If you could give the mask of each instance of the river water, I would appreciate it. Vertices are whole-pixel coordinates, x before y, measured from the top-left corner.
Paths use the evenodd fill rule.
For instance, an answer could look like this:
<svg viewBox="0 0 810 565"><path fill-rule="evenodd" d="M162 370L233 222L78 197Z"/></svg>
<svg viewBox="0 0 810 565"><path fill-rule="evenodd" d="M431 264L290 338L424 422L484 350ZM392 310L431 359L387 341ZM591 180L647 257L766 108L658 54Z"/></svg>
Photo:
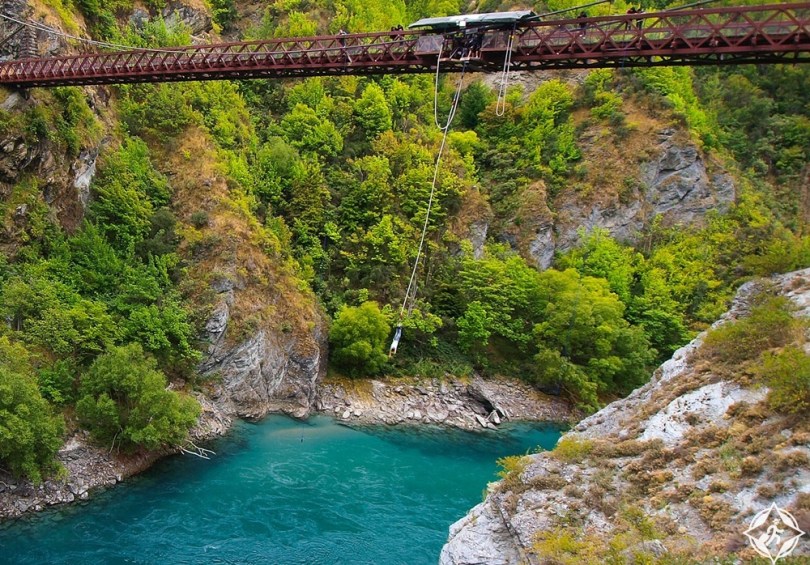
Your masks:
<svg viewBox="0 0 810 565"><path fill-rule="evenodd" d="M559 436L559 427L515 424L484 435L428 428L367 428L361 431L339 425L326 417L315 417L304 423L273 415L257 424L239 423L230 435L214 444L217 455L209 461L183 455L166 459L144 474L83 503L0 526L0 563L63 564L137 563L318 564L435 564L450 526L479 501L488 482L496 479L496 458L553 446Z"/></svg>

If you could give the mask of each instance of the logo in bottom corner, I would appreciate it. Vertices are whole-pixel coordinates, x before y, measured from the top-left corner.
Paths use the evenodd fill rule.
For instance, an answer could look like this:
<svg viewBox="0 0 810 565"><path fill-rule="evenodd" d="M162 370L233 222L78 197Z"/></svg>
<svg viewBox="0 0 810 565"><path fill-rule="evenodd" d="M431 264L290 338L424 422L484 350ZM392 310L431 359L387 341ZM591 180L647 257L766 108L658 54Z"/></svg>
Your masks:
<svg viewBox="0 0 810 565"><path fill-rule="evenodd" d="M769 559L773 565L777 560L789 556L797 546L800 538L805 534L798 526L796 519L788 512L780 508L773 502L770 507L757 513L752 520L749 529L744 532L756 552L760 555Z"/></svg>

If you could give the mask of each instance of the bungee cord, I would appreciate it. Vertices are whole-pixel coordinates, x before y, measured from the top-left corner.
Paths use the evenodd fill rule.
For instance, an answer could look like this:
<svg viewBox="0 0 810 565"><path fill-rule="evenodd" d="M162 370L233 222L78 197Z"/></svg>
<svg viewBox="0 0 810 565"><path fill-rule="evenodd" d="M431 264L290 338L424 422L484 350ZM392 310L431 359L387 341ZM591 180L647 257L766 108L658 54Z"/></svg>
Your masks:
<svg viewBox="0 0 810 565"><path fill-rule="evenodd" d="M395 354L402 334L402 325L406 309L410 312L415 302L416 296L416 277L424 246L425 239L429 224L430 214L435 195L441 161L446 144L451 125L456 115L460 99L467 62L464 62L455 90L447 120L444 126L438 124L438 90L439 68L442 51L440 47L437 63L437 69L434 102L434 119L437 125L442 132L442 138L436 158L433 177L426 212L416 256L404 298L400 310L398 322L389 352L389 357Z"/></svg>

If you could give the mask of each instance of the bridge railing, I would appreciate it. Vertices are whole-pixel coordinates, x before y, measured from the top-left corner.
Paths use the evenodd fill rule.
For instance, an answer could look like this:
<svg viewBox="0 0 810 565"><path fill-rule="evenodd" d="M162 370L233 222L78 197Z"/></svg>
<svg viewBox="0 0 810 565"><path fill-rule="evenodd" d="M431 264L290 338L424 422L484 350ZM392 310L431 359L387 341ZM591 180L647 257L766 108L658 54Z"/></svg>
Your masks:
<svg viewBox="0 0 810 565"><path fill-rule="evenodd" d="M702 9L562 20L553 22L535 22L528 24L519 33L514 49L522 55L575 53L579 48L585 54L653 45L663 49L681 46L696 48L750 49L755 44L777 44L788 38L792 41L808 36L807 22L810 17L810 2L765 6L744 6L728 8Z"/></svg>
<svg viewBox="0 0 810 565"><path fill-rule="evenodd" d="M89 74L142 72L147 73L175 69L180 65L187 66L189 70L218 69L246 66L303 65L343 65L356 59L365 64L402 60L412 54L415 39L423 32L402 31L398 32L355 34L340 36L324 36L191 46L178 48L138 49L130 51L74 55L40 59L22 59L0 64L0 80L31 79L50 77L70 77Z"/></svg>
<svg viewBox="0 0 810 565"><path fill-rule="evenodd" d="M21 59L0 64L0 83L23 86L133 82L267 76L310 76L316 74L406 72L425 72L436 66L436 52L451 60L446 70L458 70L452 58L469 57L471 49L459 48L458 43L474 37L463 33L437 35L422 31L400 31L282 39L86 54L38 59ZM590 65L614 66L630 61L635 65L660 64L662 58L677 64L703 56L715 57L715 63L726 54L793 53L810 53L810 1L787 4L697 9L641 14L606 16L521 24L514 32L482 29L480 56L471 65L479 70L494 70L503 63L508 45L512 46L514 63L517 67L536 68ZM428 53L423 46L429 43Z"/></svg>

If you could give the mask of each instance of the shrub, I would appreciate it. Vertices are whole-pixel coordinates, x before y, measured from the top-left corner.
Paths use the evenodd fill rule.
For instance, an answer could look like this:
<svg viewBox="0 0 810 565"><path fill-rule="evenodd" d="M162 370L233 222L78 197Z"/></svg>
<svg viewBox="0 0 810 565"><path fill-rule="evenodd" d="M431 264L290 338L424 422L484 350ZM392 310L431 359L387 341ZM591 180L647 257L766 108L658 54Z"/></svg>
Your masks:
<svg viewBox="0 0 810 565"><path fill-rule="evenodd" d="M801 323L791 315L791 302L785 297L771 297L752 308L749 316L720 326L708 333L704 341L704 353L720 362L732 365L756 359L760 354L769 349L782 346L792 341L797 335L796 331Z"/></svg>
<svg viewBox="0 0 810 565"><path fill-rule="evenodd" d="M178 444L184 440L189 429L195 422L200 410L198 403L191 397L166 389L166 376L156 368L156 361L146 355L139 344L131 344L121 347L115 347L99 357L82 377L80 388L80 399L75 408L81 424L87 427L97 440L129 449L138 446L153 449Z"/></svg>
<svg viewBox="0 0 810 565"><path fill-rule="evenodd" d="M332 357L336 364L346 370L350 376L364 376L378 373L386 363L385 342L389 333L389 324L376 302L366 302L358 307L345 307L341 308L330 330L329 336L332 347Z"/></svg>
<svg viewBox="0 0 810 565"><path fill-rule="evenodd" d="M37 378L40 390L43 396L54 404L61 405L73 402L75 398L74 385L74 377L76 373L76 367L68 360L59 360L49 367L45 367L39 370L37 374Z"/></svg>
<svg viewBox="0 0 810 565"><path fill-rule="evenodd" d="M191 224L196 228L200 229L209 225L209 217L206 211L197 211L191 214L190 220Z"/></svg>
<svg viewBox="0 0 810 565"><path fill-rule="evenodd" d="M553 530L545 530L538 533L532 547L533 553L538 557L542 563L553 563L559 565L573 565L583 563L597 563L601 561L600 554L603 549L596 539L584 535L580 529L558 527Z"/></svg>
<svg viewBox="0 0 810 565"><path fill-rule="evenodd" d="M589 440L584 440L571 436L564 436L559 440L552 453L557 459L570 463L580 461L589 455L594 450L594 442Z"/></svg>
<svg viewBox="0 0 810 565"><path fill-rule="evenodd" d="M768 403L774 410L783 413L797 414L810 412L810 356L800 348L790 345L778 353L765 353L762 364L758 371L758 375L770 388Z"/></svg>
<svg viewBox="0 0 810 565"><path fill-rule="evenodd" d="M507 489L513 489L521 484L521 476L529 462L529 457L516 455L514 456L508 456L498 459L497 464L502 468L496 473L502 480L503 486Z"/></svg>

